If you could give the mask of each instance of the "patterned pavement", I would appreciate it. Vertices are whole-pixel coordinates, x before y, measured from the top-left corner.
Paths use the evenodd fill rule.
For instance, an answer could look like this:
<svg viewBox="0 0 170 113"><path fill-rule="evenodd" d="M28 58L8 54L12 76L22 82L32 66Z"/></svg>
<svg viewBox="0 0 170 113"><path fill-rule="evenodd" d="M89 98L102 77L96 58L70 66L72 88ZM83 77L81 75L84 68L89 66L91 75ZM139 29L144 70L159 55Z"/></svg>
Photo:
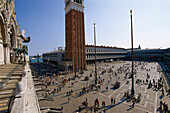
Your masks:
<svg viewBox="0 0 170 113"><path fill-rule="evenodd" d="M153 88L147 89L148 85L146 83L136 84L136 80L138 79L143 80L141 81L146 80L147 76L147 72L150 76L149 80L153 81L154 78L156 82L162 75L162 73L157 72L157 68L158 64L156 63L144 63L138 62L134 63L136 64L135 68L137 72L135 79L135 93L137 97L141 92L141 100L140 102L135 104L135 107L132 107L132 102L131 100L127 100L123 97L125 92L129 91L130 93L131 89L131 79L125 78L125 74L123 71L119 73L118 73L117 69L124 66L124 69L129 67L129 72L131 68L130 62L126 61L127 62L115 62L99 64L98 67L98 76L103 79L104 77L104 83L102 83L101 88L99 92L95 89L92 91L81 96L79 96L79 92L83 89L82 88L87 86L92 83L94 83L94 66L88 66L88 72L87 70L79 80L78 78L76 83L74 80L68 81L63 89L62 87L62 91L53 95L48 95L48 97L53 99L53 101L49 100L43 100L39 101L40 107L43 108L59 108L63 105L63 112L65 113L69 113L78 112L79 106L81 106L83 110L82 109L81 113L90 112L90 107L93 107L95 99L98 98L100 104L98 113L99 111L100 113L103 109L101 103L104 100L106 104L106 113L127 113L125 112L134 113L156 113L160 111L158 111L160 100L167 103L170 108L170 101L168 101L169 97L165 92L165 97L162 99L160 99L161 94L161 90L156 90ZM112 83L113 85L116 81L120 82L121 86L117 89L113 89ZM73 90L73 94L69 97L71 98L70 102L68 102L67 90L68 91L72 90L71 89ZM84 107L81 103L87 99L88 105L88 109L83 109ZM93 76L93 78L92 76L88 82L84 80L85 76L89 76L90 74L91 72ZM110 101L112 97L116 99L116 104L112 106ZM40 99L44 97L40 96L45 93L42 91L36 93ZM59 77L67 77L68 78L73 76L73 74L68 74L70 75L65 75ZM50 86L49 89L52 89L58 87L54 85L55 86ZM142 66L147 69L142 70L141 71L141 66ZM103 74L100 73L104 70L108 70ZM113 70L113 72L109 73L109 68ZM106 86L108 86L109 90L107 91L105 90ZM111 83L108 84L108 79L109 81L111 76ZM73 81L74 85L70 85ZM117 74L117 76L115 76L115 71ZM128 85L127 81L129 81Z"/></svg>

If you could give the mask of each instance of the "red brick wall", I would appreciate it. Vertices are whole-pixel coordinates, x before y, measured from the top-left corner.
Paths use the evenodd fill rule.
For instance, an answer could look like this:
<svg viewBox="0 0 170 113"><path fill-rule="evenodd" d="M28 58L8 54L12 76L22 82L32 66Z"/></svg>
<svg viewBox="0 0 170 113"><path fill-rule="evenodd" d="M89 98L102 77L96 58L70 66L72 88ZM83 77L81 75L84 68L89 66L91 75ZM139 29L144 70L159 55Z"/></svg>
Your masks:
<svg viewBox="0 0 170 113"><path fill-rule="evenodd" d="M65 45L66 43L66 48L65 52L66 50L65 57L66 55L66 60L71 60L73 61L73 65L75 65L75 61L73 60L75 60L74 51L74 45L76 46L76 69L85 69L86 67L85 50L85 32L84 17L84 13L82 12L77 11L72 9L72 10L69 11L66 15L66 24L65 28L66 32L66 40L64 41L66 41ZM75 40L76 40L74 44L74 31L75 31ZM75 22L72 20L75 19ZM75 26L75 30L74 30L74 26ZM74 11L74 16L73 14Z"/></svg>

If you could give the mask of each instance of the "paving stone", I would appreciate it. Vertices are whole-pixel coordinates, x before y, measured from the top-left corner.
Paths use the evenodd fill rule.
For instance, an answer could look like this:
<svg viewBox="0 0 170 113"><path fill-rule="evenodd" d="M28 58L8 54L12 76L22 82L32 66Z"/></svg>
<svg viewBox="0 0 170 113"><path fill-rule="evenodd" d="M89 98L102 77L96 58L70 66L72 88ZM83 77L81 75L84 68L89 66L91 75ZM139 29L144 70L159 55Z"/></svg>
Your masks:
<svg viewBox="0 0 170 113"><path fill-rule="evenodd" d="M151 69L151 71L141 70L140 71L140 66L135 67L135 69L139 68L138 69L136 76L134 79L135 81L135 94L138 96L139 93L141 93L141 102L137 103L136 103L134 108L131 107L133 101L129 101L123 100L124 93L129 90L130 93L131 91L132 82L131 79L124 79L125 73L119 73L118 72L117 77L106 71L106 73L104 74L100 74L101 72L100 68L108 69L114 66L113 71L114 74L115 73L119 67L128 64L130 64L126 66L129 67L131 72L131 62L126 61L128 62L123 62L103 63L99 64L98 68L98 72L99 72L98 76L105 79L105 81L101 86L101 91L99 91L99 93L95 90L81 96L79 96L79 92L81 91L84 86L85 88L87 84L94 83L94 66L87 66L88 70L84 72L83 77L79 79L77 78L78 83L73 80L70 80L72 81L66 83L65 87L63 87L61 92L60 93L52 94L48 95L49 99L51 96L54 100L55 101L43 100L39 101L40 107L45 107L60 108L62 105L64 108L64 113L70 113L78 111L80 105L81 106L83 110L82 109L82 113L84 113L87 111L82 107L82 102L86 100L87 97L89 107L93 106L94 105L94 101L97 97L100 103L99 109L99 111L103 110L101 103L104 99L106 103L106 113L123 113L127 112L132 113L156 113L159 106L161 91L160 90L156 91L152 88L148 89L148 85L142 84L144 85L140 85L136 84L136 79L146 80L147 74L151 75L149 80L153 80L154 79L157 81L161 76L162 75L157 72L156 68L159 64L152 62L145 65L146 69ZM120 88L116 89L112 89L113 87L111 84L113 84L117 81L119 81L121 84ZM112 106L110 105L110 101L111 97L116 98L116 106ZM70 95L71 99L69 103L68 100L67 92L71 90L72 88L73 92L71 96ZM170 106L170 101L168 101L169 97L165 96L162 100L167 103L169 108ZM90 75L91 72L93 76L92 78L91 76L88 82L84 80L85 76ZM69 74L67 75L62 75L58 78L65 77L70 78L74 76L74 74ZM38 97L44 97L41 95L46 93L44 91L41 91L37 92ZM49 89L53 89L59 86L55 85L52 85L47 88ZM111 74L112 78L110 85L106 82L108 81L110 77L108 76ZM105 88L108 85L110 89L106 92ZM127 80L129 80L129 84L126 84ZM71 83L73 82L75 83L72 87ZM154 69L150 67L155 67L155 69ZM120 77L120 80L117 79ZM81 75L79 74L77 73L77 75ZM36 88L38 88L37 85Z"/></svg>

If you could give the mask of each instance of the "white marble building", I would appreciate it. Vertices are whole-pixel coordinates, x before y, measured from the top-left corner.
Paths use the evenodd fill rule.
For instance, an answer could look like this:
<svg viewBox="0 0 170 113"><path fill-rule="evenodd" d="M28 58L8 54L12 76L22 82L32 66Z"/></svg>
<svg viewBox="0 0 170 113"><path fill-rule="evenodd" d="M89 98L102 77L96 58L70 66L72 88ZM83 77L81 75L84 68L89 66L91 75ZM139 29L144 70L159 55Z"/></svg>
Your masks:
<svg viewBox="0 0 170 113"><path fill-rule="evenodd" d="M23 54L17 54L14 50L14 48L22 49L23 45L23 38L25 42L25 38L22 33L21 35L20 27L17 23L16 19L16 15L15 8L14 0L0 0L0 65L2 64L6 64L15 63L17 60Z"/></svg>

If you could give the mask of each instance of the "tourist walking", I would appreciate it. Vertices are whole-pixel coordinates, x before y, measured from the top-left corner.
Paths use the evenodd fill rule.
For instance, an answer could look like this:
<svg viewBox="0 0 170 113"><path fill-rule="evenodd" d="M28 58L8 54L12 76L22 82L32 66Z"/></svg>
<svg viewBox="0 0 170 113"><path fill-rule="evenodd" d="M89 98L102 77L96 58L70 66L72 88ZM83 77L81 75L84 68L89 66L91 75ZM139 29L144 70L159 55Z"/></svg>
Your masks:
<svg viewBox="0 0 170 113"><path fill-rule="evenodd" d="M70 102L70 97L68 97L68 102Z"/></svg>
<svg viewBox="0 0 170 113"><path fill-rule="evenodd" d="M105 108L105 101L103 99L102 103L102 107Z"/></svg>
<svg viewBox="0 0 170 113"><path fill-rule="evenodd" d="M114 98L113 102L115 106L116 99Z"/></svg>
<svg viewBox="0 0 170 113"><path fill-rule="evenodd" d="M162 99L164 96L164 89L162 87Z"/></svg>
<svg viewBox="0 0 170 113"><path fill-rule="evenodd" d="M93 109L93 107L90 108L91 112L92 113Z"/></svg>
<svg viewBox="0 0 170 113"><path fill-rule="evenodd" d="M107 85L106 87L106 91L108 91L109 87Z"/></svg>
<svg viewBox="0 0 170 113"><path fill-rule="evenodd" d="M79 112L81 112L81 106L79 106Z"/></svg>
<svg viewBox="0 0 170 113"><path fill-rule="evenodd" d="M98 102L98 98L96 98L95 101L95 106L96 106Z"/></svg>
<svg viewBox="0 0 170 113"><path fill-rule="evenodd" d="M135 100L133 98L132 102L132 106L133 108L135 104Z"/></svg>
<svg viewBox="0 0 170 113"><path fill-rule="evenodd" d="M97 106L99 107L99 99L97 102Z"/></svg>
<svg viewBox="0 0 170 113"><path fill-rule="evenodd" d="M159 110L161 113L162 109L162 103L163 103L161 99L160 104Z"/></svg>
<svg viewBox="0 0 170 113"><path fill-rule="evenodd" d="M113 96L111 99L111 106L113 103Z"/></svg>

